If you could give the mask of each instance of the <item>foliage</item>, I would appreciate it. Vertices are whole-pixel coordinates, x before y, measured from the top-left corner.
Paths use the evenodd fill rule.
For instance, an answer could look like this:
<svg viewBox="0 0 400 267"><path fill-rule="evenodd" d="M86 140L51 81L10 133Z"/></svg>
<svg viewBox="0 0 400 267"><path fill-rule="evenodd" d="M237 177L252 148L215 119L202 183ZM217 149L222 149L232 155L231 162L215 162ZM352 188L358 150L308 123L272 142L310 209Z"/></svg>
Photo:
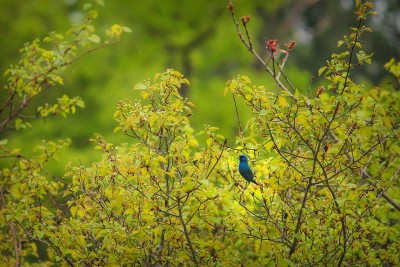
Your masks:
<svg viewBox="0 0 400 267"><path fill-rule="evenodd" d="M338 42L338 48L345 44L345 51L332 54L332 59L319 71L328 81L327 91L323 85L318 88L314 98L303 95L291 85L283 69L289 54L294 46L293 42L288 44L282 61L278 60L275 40L266 41L267 49L270 53L270 63L264 62L253 48L247 27L250 17L242 17L241 21L246 34L242 34L234 13L233 5L229 6L241 40L251 53L255 55L281 88L282 92L277 95L270 93L263 87L253 86L248 78L243 76L228 82L228 89L237 95L241 95L255 113L238 139L241 148L254 150L255 161L268 156L268 163L262 163L262 175L268 177L268 192L259 197L254 197L257 208L244 207L257 223L248 227L248 234L254 233L255 226L263 225L255 238L275 242L273 255L277 260L287 257L295 264L331 264L333 259L336 265L366 265L397 265L399 225L398 215L400 205L386 193L390 189L394 196L400 191L396 182L400 168L399 154L399 92L374 89L368 91L361 85L356 84L349 76L355 67L371 62L371 56L362 51L361 35L372 30L363 24L372 7L370 2L362 3L357 0L358 25L349 36ZM283 75L284 83L279 80Z"/></svg>
<svg viewBox="0 0 400 267"><path fill-rule="evenodd" d="M30 122L35 119L58 115L65 117L69 114L75 114L77 107L84 108L84 101L78 97L70 97L65 94L58 98L55 103L38 104L50 90L55 90L64 83L63 74L65 67L74 63L82 57L100 48L106 47L117 40L123 31L129 31L124 27L115 25L107 32L108 38L102 44L100 37L96 34L92 22L97 16L97 11L93 9L91 4L86 4L87 16L85 21L72 27L66 34L52 32L41 41L37 38L31 43L27 43L20 51L20 58L19 62L4 72L6 80L3 92L8 95L0 110L1 117L0 124L1 139L0 144L0 155L3 160L0 172L0 205L1 209L0 226L2 231L0 253L2 266L20 266L28 257L38 257L37 248L35 240L49 242L47 233L54 230L57 224L64 216L65 208L59 202L62 198L65 182L49 173L46 168L52 161L57 160L58 151L70 145L70 140L44 141L34 145L34 152L25 151L21 148L10 145L6 137L9 132L26 130L32 127Z"/></svg>
<svg viewBox="0 0 400 267"><path fill-rule="evenodd" d="M181 73L172 69L136 85L134 90L140 94L140 99L119 101L114 117L118 124L114 131L127 137L129 142L119 145L110 144L101 135L90 139L102 153L102 160L89 166L70 166L62 179L53 176L44 169L60 148L70 145L68 139L37 145L36 156L28 157L18 148L8 148L6 139L0 141L1 154L8 166L1 169L1 256L5 266L29 265L34 257L39 264L58 266L210 266L239 266L357 265L386 266L399 264L400 213L398 180L400 170L399 151L399 91L378 88L368 89L352 80L352 74L356 67L371 63L371 56L364 52L360 36L372 30L363 24L373 8L371 2L356 1L358 24L338 45L344 51L334 54L318 72L326 78L326 83L318 86L315 93L302 94L292 83L285 71L289 55L294 52L295 42L287 43L285 50L278 50L278 40L266 40L266 50L270 57L265 61L254 49L249 32L251 16L243 16L239 24L232 2L228 7L241 41L263 66L282 91L274 93L264 86L255 86L247 76L238 76L227 82L225 94L232 94L234 106L241 100L252 110L252 117L243 125L240 112L236 109L238 135L232 147L216 127L206 126L203 132L196 133L189 122L195 105L178 93L190 83ZM29 128L29 117L24 116L30 101L56 85L62 83L62 68L73 63L80 57L108 43L93 47L85 45L100 42L89 21L72 31L72 42L66 42L62 35L54 34L47 37L56 44L54 50L40 49L38 40L22 51L20 64L6 72L10 83L6 88L11 96L2 109L4 116L2 131ZM83 106L82 99L63 96L54 104L46 104L34 110L34 118L74 113L77 106ZM237 156L243 153L248 155L260 186L249 185L239 176ZM128 29L115 24L107 33L111 41ZM385 66L399 80L398 64L394 59ZM46 258L39 258L36 246L39 242L47 244ZM205 145L197 140L202 134L205 138ZM83 46L84 53L77 53L78 46ZM96 14L89 10L89 18Z"/></svg>

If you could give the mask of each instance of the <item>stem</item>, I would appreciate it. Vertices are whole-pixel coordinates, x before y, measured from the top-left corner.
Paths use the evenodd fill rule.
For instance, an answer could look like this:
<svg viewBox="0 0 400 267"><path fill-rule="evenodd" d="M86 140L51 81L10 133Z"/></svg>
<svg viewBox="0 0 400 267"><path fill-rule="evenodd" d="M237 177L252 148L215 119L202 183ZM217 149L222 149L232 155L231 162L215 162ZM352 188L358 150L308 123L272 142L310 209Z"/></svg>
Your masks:
<svg viewBox="0 0 400 267"><path fill-rule="evenodd" d="M207 173L206 179L208 179L208 178L211 174L212 172L215 168L221 158L224 151L226 147L227 143L227 139L225 139L224 142L223 147L219 156L218 156L217 160L213 166L208 174Z"/></svg>
<svg viewBox="0 0 400 267"><path fill-rule="evenodd" d="M357 32L356 36L355 37L354 42L350 50L350 54L347 69L344 84L340 94L343 94L344 90L346 89L348 77L349 77L351 67L351 63L352 59L356 44L357 44L359 36L359 33ZM364 19L360 18L358 23L357 30L357 31L359 31L361 26L362 20Z"/></svg>
<svg viewBox="0 0 400 267"><path fill-rule="evenodd" d="M272 76L279 87L293 97L294 97L286 86L282 83L277 75L275 75L273 71L269 68L267 64L253 48L252 43L251 45L251 41L249 38L249 43L246 42L240 29L239 23L237 21L234 13L232 9L231 13L232 19L236 27L239 37L243 43L250 53L252 53L257 59L264 67L267 72ZM246 31L247 33L247 28Z"/></svg>
<svg viewBox="0 0 400 267"><path fill-rule="evenodd" d="M18 236L17 231L13 222L6 219L6 213L4 213L4 218L9 226L9 230L11 233L14 245L15 261L15 266L17 267L21 266L21 260L22 254L21 256L22 250L21 245L21 241ZM2 203L2 208L0 209L5 209L6 207L6 202L4 194L5 189L3 187L0 192L1 201Z"/></svg>
<svg viewBox="0 0 400 267"><path fill-rule="evenodd" d="M183 228L184 233L186 240L191 252L193 261L194 262L194 266L199 266L196 253L191 241L187 227L186 223L185 223L183 218L181 202L181 198L178 196L177 200L178 210L178 214L181 224Z"/></svg>
<svg viewBox="0 0 400 267"><path fill-rule="evenodd" d="M164 229L163 228L160 239L160 243L157 249L157 254L159 263L162 264L162 253L164 245L165 235L166 230Z"/></svg>
<svg viewBox="0 0 400 267"><path fill-rule="evenodd" d="M238 122L239 130L240 131L239 134L242 134L243 132L243 131L240 120L239 113L235 97L235 94L234 93L232 94L235 107L237 122Z"/></svg>
<svg viewBox="0 0 400 267"><path fill-rule="evenodd" d="M301 220L302 214L306 204L308 193L310 191L312 183L312 176L310 176L308 180L306 190L303 197L302 204L297 217L296 227L294 233L295 236L299 231L302 223ZM296 236L293 241L292 245L289 252L289 256L290 256L296 251L299 240Z"/></svg>

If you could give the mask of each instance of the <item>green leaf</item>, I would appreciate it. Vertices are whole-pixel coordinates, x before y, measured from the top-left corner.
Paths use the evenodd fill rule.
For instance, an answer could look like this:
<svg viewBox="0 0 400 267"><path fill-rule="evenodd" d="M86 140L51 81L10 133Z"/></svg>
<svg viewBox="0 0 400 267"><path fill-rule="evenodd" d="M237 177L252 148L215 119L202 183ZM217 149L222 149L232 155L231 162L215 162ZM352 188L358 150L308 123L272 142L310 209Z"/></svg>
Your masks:
<svg viewBox="0 0 400 267"><path fill-rule="evenodd" d="M285 97L279 96L278 98L278 102L281 107L286 107L288 104L287 99Z"/></svg>
<svg viewBox="0 0 400 267"><path fill-rule="evenodd" d="M327 67L326 66L322 66L324 67L319 68L318 73L319 76L321 76L321 74L325 71Z"/></svg>
<svg viewBox="0 0 400 267"><path fill-rule="evenodd" d="M35 231L36 238L37 237L40 241L42 239L45 233L42 231Z"/></svg>
<svg viewBox="0 0 400 267"><path fill-rule="evenodd" d="M136 90L144 90L148 89L147 85L143 83L139 83L135 84L135 85L133 89Z"/></svg>
<svg viewBox="0 0 400 267"><path fill-rule="evenodd" d="M89 40L92 42L97 43L99 43L101 40L99 36L95 34L93 34L89 36L88 39Z"/></svg>
<svg viewBox="0 0 400 267"><path fill-rule="evenodd" d="M129 27L123 26L122 28L124 32L126 32L131 33L132 31Z"/></svg>
<svg viewBox="0 0 400 267"><path fill-rule="evenodd" d="M284 267L295 266L293 262L288 259L279 259L277 262L277 266Z"/></svg>
<svg viewBox="0 0 400 267"><path fill-rule="evenodd" d="M83 10L87 10L91 8L92 6L93 5L89 3L85 3L83 6Z"/></svg>

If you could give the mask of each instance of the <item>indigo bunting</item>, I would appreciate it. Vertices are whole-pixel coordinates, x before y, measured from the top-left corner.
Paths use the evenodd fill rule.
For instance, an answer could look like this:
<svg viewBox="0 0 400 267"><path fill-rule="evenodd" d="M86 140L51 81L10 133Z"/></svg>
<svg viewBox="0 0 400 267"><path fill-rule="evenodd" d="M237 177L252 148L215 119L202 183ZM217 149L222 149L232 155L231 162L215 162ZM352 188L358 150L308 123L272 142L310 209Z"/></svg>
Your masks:
<svg viewBox="0 0 400 267"><path fill-rule="evenodd" d="M240 161L239 166L239 172L243 178L245 178L248 182L252 182L258 185L258 184L254 178L254 175L251 169L248 164L248 160L246 156L244 155L240 155L239 158Z"/></svg>

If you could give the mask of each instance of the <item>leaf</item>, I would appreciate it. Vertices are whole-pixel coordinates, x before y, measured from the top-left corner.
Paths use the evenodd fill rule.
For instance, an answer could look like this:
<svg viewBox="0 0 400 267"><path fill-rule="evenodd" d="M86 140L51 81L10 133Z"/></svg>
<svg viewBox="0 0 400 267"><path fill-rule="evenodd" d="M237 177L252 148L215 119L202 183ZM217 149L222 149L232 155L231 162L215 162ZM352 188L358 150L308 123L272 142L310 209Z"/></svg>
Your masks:
<svg viewBox="0 0 400 267"><path fill-rule="evenodd" d="M131 33L132 31L129 27L123 26L122 29L125 33L126 32Z"/></svg>
<svg viewBox="0 0 400 267"><path fill-rule="evenodd" d="M224 97L229 93L227 92L231 91L231 88L229 87L225 87L224 91L224 95L223 93Z"/></svg>
<svg viewBox="0 0 400 267"><path fill-rule="evenodd" d="M188 101L186 103L188 106L195 107L195 106L192 102Z"/></svg>
<svg viewBox="0 0 400 267"><path fill-rule="evenodd" d="M138 83L134 86L133 90L144 90L148 89L147 85L143 83Z"/></svg>
<svg viewBox="0 0 400 267"><path fill-rule="evenodd" d="M271 151L274 145L275 144L271 141L269 142L268 142L264 145L264 149L269 152Z"/></svg>
<svg viewBox="0 0 400 267"><path fill-rule="evenodd" d="M83 6L83 10L87 10L91 8L92 6L93 5L89 3L85 3Z"/></svg>
<svg viewBox="0 0 400 267"><path fill-rule="evenodd" d="M85 108L85 102L83 100L79 99L78 99L76 103L76 107L77 106L81 108Z"/></svg>
<svg viewBox="0 0 400 267"><path fill-rule="evenodd" d="M285 107L289 104L288 103L285 97L279 96L278 98L278 102L281 107Z"/></svg>
<svg viewBox="0 0 400 267"><path fill-rule="evenodd" d="M373 3L369 1L368 1L364 3L365 6L371 8L373 8Z"/></svg>
<svg viewBox="0 0 400 267"><path fill-rule="evenodd" d="M77 206L73 206L71 207L70 208L70 212L72 216L75 216L77 212L77 208L78 210Z"/></svg>
<svg viewBox="0 0 400 267"><path fill-rule="evenodd" d="M64 85L63 78L60 76L56 76L54 80L59 84L62 85Z"/></svg>
<svg viewBox="0 0 400 267"><path fill-rule="evenodd" d="M214 140L211 138L207 138L206 142L208 147L210 147L213 143Z"/></svg>
<svg viewBox="0 0 400 267"><path fill-rule="evenodd" d="M88 39L89 40L94 43L99 43L101 40L99 36L95 34L93 34L89 36Z"/></svg>
<svg viewBox="0 0 400 267"><path fill-rule="evenodd" d="M164 163L168 162L166 161L168 160L164 157L160 155L158 156L157 157L158 161Z"/></svg>
<svg viewBox="0 0 400 267"><path fill-rule="evenodd" d="M318 75L321 76L321 74L325 71L327 67L325 66L321 67L318 71Z"/></svg>
<svg viewBox="0 0 400 267"><path fill-rule="evenodd" d="M306 116L302 115L300 115L296 117L296 120L295 118L296 123L301 125L306 124L308 120Z"/></svg>
<svg viewBox="0 0 400 267"><path fill-rule="evenodd" d="M251 81L248 76L243 76L245 75L241 76L241 79L246 83L251 83Z"/></svg>
<svg viewBox="0 0 400 267"><path fill-rule="evenodd" d="M191 138L188 143L190 147L191 146L194 147L198 147L199 145L198 141L196 139L192 138Z"/></svg>
<svg viewBox="0 0 400 267"><path fill-rule="evenodd" d="M45 233L42 231L35 231L36 238L37 237L40 241L42 239Z"/></svg>
<svg viewBox="0 0 400 267"><path fill-rule="evenodd" d="M15 126L17 130L22 129L32 128L31 124L28 122L24 122L20 119L19 118L15 120Z"/></svg>
<svg viewBox="0 0 400 267"><path fill-rule="evenodd" d="M279 259L277 262L277 266L284 267L295 266L292 261L291 261L288 259Z"/></svg>
<svg viewBox="0 0 400 267"><path fill-rule="evenodd" d="M144 91L140 93L142 94L141 95L143 99L146 99L149 95L149 93Z"/></svg>
<svg viewBox="0 0 400 267"><path fill-rule="evenodd" d="M93 18L93 19L97 18L98 14L97 11L92 9L92 10L89 11L89 17Z"/></svg>

